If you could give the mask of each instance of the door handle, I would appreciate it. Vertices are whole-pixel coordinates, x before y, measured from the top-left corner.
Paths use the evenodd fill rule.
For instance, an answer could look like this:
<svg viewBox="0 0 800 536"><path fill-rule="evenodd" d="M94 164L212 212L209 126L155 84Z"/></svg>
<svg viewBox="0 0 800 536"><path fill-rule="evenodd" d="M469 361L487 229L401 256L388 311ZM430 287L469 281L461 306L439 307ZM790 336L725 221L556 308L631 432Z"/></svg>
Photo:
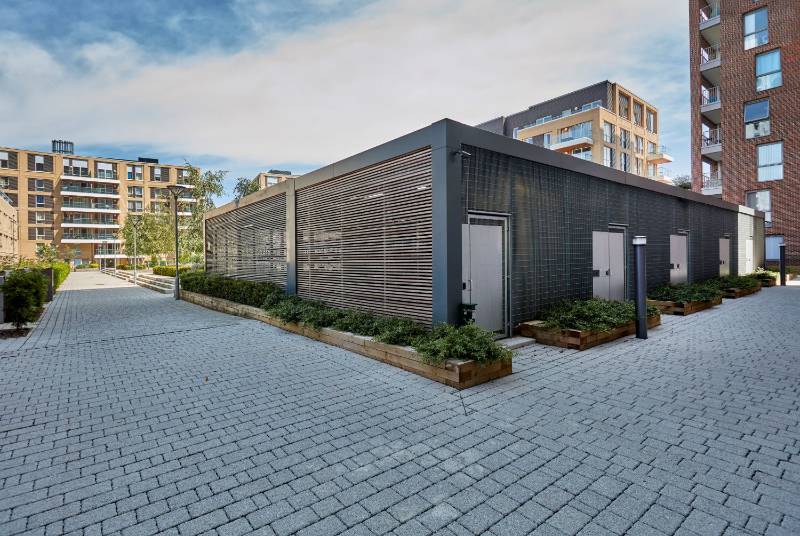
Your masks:
<svg viewBox="0 0 800 536"><path fill-rule="evenodd" d="M671 270L675 269L675 265L672 263L670 263L670 270Z"/></svg>
<svg viewBox="0 0 800 536"><path fill-rule="evenodd" d="M593 277L600 277L600 270L593 270L593 274L592 272Z"/></svg>
<svg viewBox="0 0 800 536"><path fill-rule="evenodd" d="M606 270L605 273L606 276L610 276L611 275L611 271L610 270Z"/></svg>

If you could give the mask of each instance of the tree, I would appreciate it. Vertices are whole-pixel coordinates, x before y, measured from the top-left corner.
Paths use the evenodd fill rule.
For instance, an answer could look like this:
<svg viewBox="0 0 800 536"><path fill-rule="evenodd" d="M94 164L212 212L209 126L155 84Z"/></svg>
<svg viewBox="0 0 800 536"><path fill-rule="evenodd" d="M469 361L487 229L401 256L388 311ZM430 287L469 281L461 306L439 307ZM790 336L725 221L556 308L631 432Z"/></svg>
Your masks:
<svg viewBox="0 0 800 536"><path fill-rule="evenodd" d="M4 295L4 304L6 321L14 324L17 329L21 329L25 324L36 320L40 313L47 294L47 283L41 272L37 270L17 270L8 275L2 287Z"/></svg>
<svg viewBox="0 0 800 536"><path fill-rule="evenodd" d="M124 249L129 258L134 258L134 223L137 217L142 221L136 235L136 248L139 256L157 256L173 252L173 217L169 211L151 211L144 213L140 216L132 216L127 217L121 231L125 244Z"/></svg>
<svg viewBox="0 0 800 536"><path fill-rule="evenodd" d="M686 174L682 174L684 175L679 175L673 178L672 181L674 185L680 188L691 190L692 184L691 176Z"/></svg>
<svg viewBox="0 0 800 536"><path fill-rule="evenodd" d="M259 189L259 182L257 177L250 179L243 177L236 178L236 184L234 188L234 196L237 200L247 195L257 192Z"/></svg>
<svg viewBox="0 0 800 536"><path fill-rule="evenodd" d="M58 260L58 250L56 246L51 244L38 244L35 254L37 261L46 264L50 264Z"/></svg>
<svg viewBox="0 0 800 536"><path fill-rule="evenodd" d="M181 259L193 262L198 262L202 259L204 247L203 238L204 214L215 207L214 198L224 195L223 181L228 171L223 170L207 171L202 173L196 168L187 162L188 174L186 182L192 186L191 195L196 200L191 209L191 216L180 217L181 233Z"/></svg>

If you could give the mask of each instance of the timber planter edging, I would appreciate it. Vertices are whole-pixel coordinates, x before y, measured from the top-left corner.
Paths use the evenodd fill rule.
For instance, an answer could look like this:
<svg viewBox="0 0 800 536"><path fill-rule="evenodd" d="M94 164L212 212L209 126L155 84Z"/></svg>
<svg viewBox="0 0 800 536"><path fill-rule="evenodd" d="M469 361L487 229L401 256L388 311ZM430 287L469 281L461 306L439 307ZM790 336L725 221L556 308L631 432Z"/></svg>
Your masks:
<svg viewBox="0 0 800 536"><path fill-rule="evenodd" d="M722 296L710 300L700 301L692 301L682 302L654 300L648 299L646 304L657 307L662 314L687 315L695 313L713 307L722 303Z"/></svg>
<svg viewBox="0 0 800 536"><path fill-rule="evenodd" d="M535 338L538 343L572 349L583 350L630 335L635 334L635 322L630 322L607 331L586 331L574 329L567 329L547 328L544 321L536 320L520 324L520 335ZM648 317L648 328L653 328L661 324L661 318L659 314Z"/></svg>
<svg viewBox="0 0 800 536"><path fill-rule="evenodd" d="M439 365L425 363L420 355L410 347L404 347L382 343L369 337L339 331L329 328L316 329L299 323L289 323L269 315L263 309L197 293L181 290L181 298L188 302L221 312L260 321L290 332L308 337L394 366L461 390L512 374L512 360L503 360L483 365L473 360L460 360L450 359Z"/></svg>
<svg viewBox="0 0 800 536"><path fill-rule="evenodd" d="M726 289L722 289L723 295L724 298L733 299L739 298L753 294L761 290L760 283L759 286L752 288L748 289L730 288Z"/></svg>
<svg viewBox="0 0 800 536"><path fill-rule="evenodd" d="M762 287L773 287L777 285L778 283L779 278L770 277L766 277L764 278L759 278L759 281Z"/></svg>

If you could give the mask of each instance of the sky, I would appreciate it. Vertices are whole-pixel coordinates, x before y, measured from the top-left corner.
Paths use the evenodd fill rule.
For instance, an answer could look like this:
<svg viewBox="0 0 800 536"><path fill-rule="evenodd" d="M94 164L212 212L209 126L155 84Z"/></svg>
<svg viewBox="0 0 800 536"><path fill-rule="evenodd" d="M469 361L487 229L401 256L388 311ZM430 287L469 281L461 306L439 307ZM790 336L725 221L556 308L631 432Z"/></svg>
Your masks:
<svg viewBox="0 0 800 536"><path fill-rule="evenodd" d="M274 168L304 173L448 117L467 124L476 124L606 79L618 82L660 109L662 141L676 160L669 166L674 175L689 171L688 8L684 0L262 0L111 0L2 0L0 10L0 145L49 151L51 138L74 141L77 154L124 158L155 157L165 162L228 170L224 200L231 199L234 179Z"/></svg>

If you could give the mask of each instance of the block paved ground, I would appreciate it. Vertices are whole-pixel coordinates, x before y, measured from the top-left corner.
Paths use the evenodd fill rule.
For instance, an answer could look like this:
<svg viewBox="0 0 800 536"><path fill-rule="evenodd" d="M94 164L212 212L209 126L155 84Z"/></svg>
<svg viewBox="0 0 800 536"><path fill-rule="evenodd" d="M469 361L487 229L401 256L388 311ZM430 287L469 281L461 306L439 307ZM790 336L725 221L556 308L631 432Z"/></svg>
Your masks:
<svg viewBox="0 0 800 536"><path fill-rule="evenodd" d="M647 342L630 338L581 353L540 346L527 347L516 356L513 376L462 393L372 360L255 322L216 313L95 273L72 274L33 334L14 349L0 351L0 535L35 534L311 535L628 534L800 534L800 287L772 288L689 318L667 317Z"/></svg>

